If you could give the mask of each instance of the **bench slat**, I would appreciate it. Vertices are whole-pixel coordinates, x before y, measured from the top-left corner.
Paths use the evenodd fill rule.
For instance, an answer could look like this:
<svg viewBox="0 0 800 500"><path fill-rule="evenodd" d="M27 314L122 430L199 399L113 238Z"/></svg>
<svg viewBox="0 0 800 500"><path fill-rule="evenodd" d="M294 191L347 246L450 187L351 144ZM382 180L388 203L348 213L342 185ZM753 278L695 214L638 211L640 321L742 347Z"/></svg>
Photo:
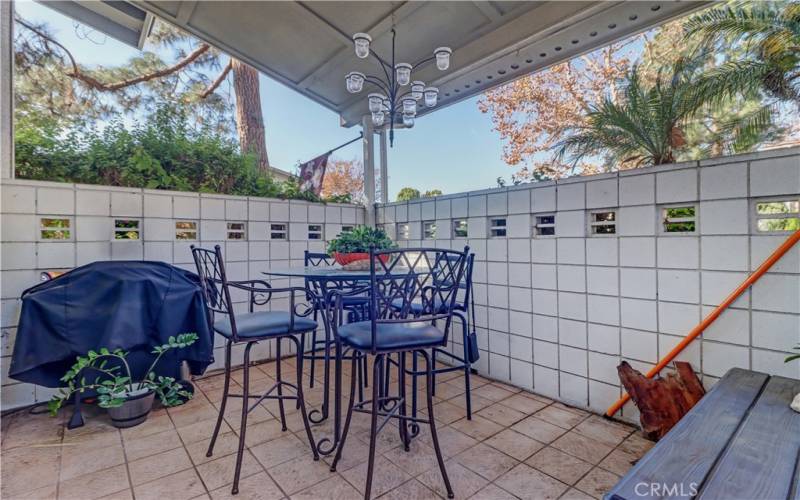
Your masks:
<svg viewBox="0 0 800 500"><path fill-rule="evenodd" d="M718 456L722 453L741 421L769 378L766 374L735 368L729 371L696 406L689 411L668 434L657 443L620 481L605 497L613 499L640 499L643 495L651 498L686 498L694 495L708 475Z"/></svg>
<svg viewBox="0 0 800 500"><path fill-rule="evenodd" d="M773 376L740 427L733 440L723 453L700 492L700 498L707 500L739 498L786 499L791 492L800 442L800 415L792 410L789 405L794 395L800 392L800 381L781 377Z"/></svg>

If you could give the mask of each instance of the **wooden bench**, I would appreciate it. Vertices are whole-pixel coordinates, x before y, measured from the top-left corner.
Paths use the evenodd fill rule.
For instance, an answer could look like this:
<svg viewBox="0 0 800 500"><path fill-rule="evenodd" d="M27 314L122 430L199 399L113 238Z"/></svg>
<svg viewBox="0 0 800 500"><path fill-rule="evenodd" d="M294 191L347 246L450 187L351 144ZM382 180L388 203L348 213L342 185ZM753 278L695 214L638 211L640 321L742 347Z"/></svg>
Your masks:
<svg viewBox="0 0 800 500"><path fill-rule="evenodd" d="M741 369L734 368L727 373L690 412L631 469L606 496L606 500L626 500L647 498L758 499L800 499L800 415L788 406L800 389L800 381Z"/></svg>

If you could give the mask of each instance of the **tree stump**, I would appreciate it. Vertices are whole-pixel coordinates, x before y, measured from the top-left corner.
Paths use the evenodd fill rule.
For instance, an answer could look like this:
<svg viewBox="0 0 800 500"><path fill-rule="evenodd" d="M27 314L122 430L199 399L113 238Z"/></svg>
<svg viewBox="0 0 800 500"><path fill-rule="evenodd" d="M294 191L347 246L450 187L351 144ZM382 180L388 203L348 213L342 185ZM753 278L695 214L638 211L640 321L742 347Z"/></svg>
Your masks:
<svg viewBox="0 0 800 500"><path fill-rule="evenodd" d="M623 361L618 367L618 374L623 385L640 412L640 420L644 435L650 439L657 440L664 436L705 394L702 384L694 372L690 364L686 362L675 362L676 373L671 373L664 377L659 376L649 379L631 367L628 363Z"/></svg>

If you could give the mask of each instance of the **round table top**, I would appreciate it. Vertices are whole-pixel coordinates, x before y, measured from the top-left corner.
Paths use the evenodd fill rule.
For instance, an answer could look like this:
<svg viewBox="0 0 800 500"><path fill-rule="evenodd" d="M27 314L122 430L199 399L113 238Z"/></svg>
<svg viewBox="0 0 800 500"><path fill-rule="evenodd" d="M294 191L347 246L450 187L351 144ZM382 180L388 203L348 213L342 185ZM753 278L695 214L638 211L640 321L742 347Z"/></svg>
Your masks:
<svg viewBox="0 0 800 500"><path fill-rule="evenodd" d="M346 270L339 266L277 266L275 267L269 267L262 271L263 274L278 277L289 277L336 281L337 280L370 280L370 270ZM407 276L412 273L408 267L395 266L391 271L392 277L402 277ZM379 270L377 274L378 278L384 277L388 274L384 271ZM418 272L416 274L427 274Z"/></svg>

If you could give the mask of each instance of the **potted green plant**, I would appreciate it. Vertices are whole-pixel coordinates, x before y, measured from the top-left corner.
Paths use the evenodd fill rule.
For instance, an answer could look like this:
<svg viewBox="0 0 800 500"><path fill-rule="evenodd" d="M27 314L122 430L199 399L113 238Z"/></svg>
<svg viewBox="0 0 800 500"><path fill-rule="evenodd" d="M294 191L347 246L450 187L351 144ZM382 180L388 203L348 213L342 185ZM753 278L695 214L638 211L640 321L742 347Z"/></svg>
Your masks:
<svg viewBox="0 0 800 500"><path fill-rule="evenodd" d="M351 230L341 233L334 239L329 242L327 251L336 261L346 269L368 269L370 247L379 250L391 249L396 247L395 243L389 238L383 229L374 228L366 226L358 226Z"/></svg>
<svg viewBox="0 0 800 500"><path fill-rule="evenodd" d="M60 407L75 394L92 390L96 392L98 405L108 410L113 426L121 428L132 427L146 421L156 394L164 406L172 406L181 404L193 396L183 386L172 377L157 376L153 370L166 352L192 345L198 338L197 333L183 333L175 337L170 336L167 343L153 348L154 359L141 380L133 381L132 373L126 358L129 353L120 349L112 350L103 347L97 351L89 351L86 356L78 356L75 363L61 379L66 385L49 401L48 405L51 415L55 416ZM86 380L93 372L97 375L92 382Z"/></svg>
<svg viewBox="0 0 800 500"><path fill-rule="evenodd" d="M800 393L796 394L793 399L790 405L793 410L800 413ZM786 357L784 361L786 363L794 361L800 359L800 353L795 353ZM800 343L792 349L795 350L800 351Z"/></svg>

